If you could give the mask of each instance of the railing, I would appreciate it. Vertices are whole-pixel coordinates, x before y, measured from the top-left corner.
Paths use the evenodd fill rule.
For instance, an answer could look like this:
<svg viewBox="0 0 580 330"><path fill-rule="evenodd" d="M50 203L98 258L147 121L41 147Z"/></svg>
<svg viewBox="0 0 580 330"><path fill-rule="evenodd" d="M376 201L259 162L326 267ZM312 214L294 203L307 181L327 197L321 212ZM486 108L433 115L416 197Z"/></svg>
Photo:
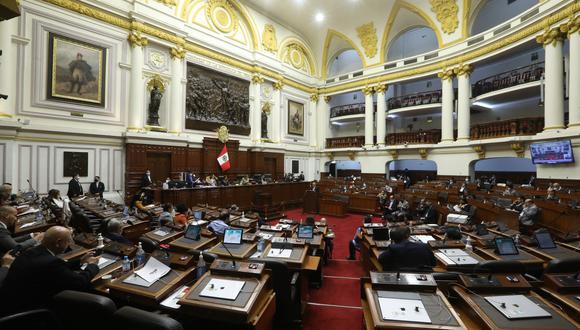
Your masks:
<svg viewBox="0 0 580 330"><path fill-rule="evenodd" d="M333 118L343 116L360 114L364 114L365 112L365 103L358 103L356 104L351 104L332 107L330 111L330 118Z"/></svg>
<svg viewBox="0 0 580 330"><path fill-rule="evenodd" d="M483 94L526 83L540 80L544 71L544 62L540 62L514 69L509 71L494 75L478 81L472 86L472 92L473 98Z"/></svg>
<svg viewBox="0 0 580 330"><path fill-rule="evenodd" d="M426 131L410 132L399 133L395 133L387 134L386 141L388 145L418 144L434 144L440 142L441 136L441 130L430 130Z"/></svg>
<svg viewBox="0 0 580 330"><path fill-rule="evenodd" d="M475 125L471 126L470 136L471 140L496 138L503 137L521 135L534 135L540 132L542 132L544 124L544 117L539 117L537 118L523 118L500 121L493 122Z"/></svg>
<svg viewBox="0 0 580 330"><path fill-rule="evenodd" d="M441 90L434 90L436 91L422 92L389 98L387 101L388 108L389 110L413 106L423 105L426 104L441 103L442 94Z"/></svg>
<svg viewBox="0 0 580 330"><path fill-rule="evenodd" d="M345 137L327 138L326 141L326 148L338 148L361 147L365 142L365 137L363 136L354 136L350 137Z"/></svg>

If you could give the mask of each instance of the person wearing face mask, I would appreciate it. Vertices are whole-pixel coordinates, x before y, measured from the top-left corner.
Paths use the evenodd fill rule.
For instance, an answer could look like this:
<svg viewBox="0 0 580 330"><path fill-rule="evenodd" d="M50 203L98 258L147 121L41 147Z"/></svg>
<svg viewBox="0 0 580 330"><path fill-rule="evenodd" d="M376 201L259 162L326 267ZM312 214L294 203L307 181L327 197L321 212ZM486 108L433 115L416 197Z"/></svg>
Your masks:
<svg viewBox="0 0 580 330"><path fill-rule="evenodd" d="M14 232L17 219L17 210L10 206L0 206L0 255L1 255L17 247L22 250L35 246L43 237L43 233L25 235L17 237L13 237Z"/></svg>
<svg viewBox="0 0 580 330"><path fill-rule="evenodd" d="M80 178L80 174L75 174L73 178L69 181L68 188L67 196L72 199L72 198L80 196L84 194L83 188L80 182L79 183Z"/></svg>
<svg viewBox="0 0 580 330"><path fill-rule="evenodd" d="M99 195L102 199L103 197L103 193L105 189L105 184L100 181L100 177L99 176L95 176L94 181L95 182L91 183L89 189L91 194L94 195Z"/></svg>
<svg viewBox="0 0 580 330"><path fill-rule="evenodd" d="M147 169L142 179L141 187L143 188L152 186L153 184L152 178L151 177L151 173L149 169Z"/></svg>
<svg viewBox="0 0 580 330"><path fill-rule="evenodd" d="M163 182L162 187L163 190L168 190L170 188L170 184L171 180L170 178L165 178L167 179Z"/></svg>
<svg viewBox="0 0 580 330"><path fill-rule="evenodd" d="M80 260L67 262L57 256L67 250L73 241L70 229L60 226L54 226L47 230L40 245L22 252L11 265L3 285L0 289L0 313L12 313L39 308L45 308L49 306L54 295L64 290L87 291L92 289L91 281L99 271L98 263L99 257L94 257L92 252L83 256ZM80 270L82 264L86 264L83 270Z"/></svg>

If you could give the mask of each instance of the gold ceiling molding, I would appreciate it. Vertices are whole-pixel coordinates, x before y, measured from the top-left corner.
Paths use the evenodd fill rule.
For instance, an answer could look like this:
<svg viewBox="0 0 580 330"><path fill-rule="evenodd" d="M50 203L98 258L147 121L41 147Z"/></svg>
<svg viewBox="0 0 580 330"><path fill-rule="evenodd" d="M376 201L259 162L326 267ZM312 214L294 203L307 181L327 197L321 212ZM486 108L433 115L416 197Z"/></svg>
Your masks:
<svg viewBox="0 0 580 330"><path fill-rule="evenodd" d="M315 68L315 63L314 58L309 50L301 40L291 37L281 43L279 55L279 59L283 62L289 64L296 69L307 73L313 76L316 74Z"/></svg>
<svg viewBox="0 0 580 330"><path fill-rule="evenodd" d="M486 149L485 151L485 146L481 145L475 145L477 146L473 146L473 149L477 154L480 160L485 158Z"/></svg>
<svg viewBox="0 0 580 330"><path fill-rule="evenodd" d="M436 75L443 80L452 80L455 75L454 69L446 69L448 68L444 69L440 72Z"/></svg>
<svg viewBox="0 0 580 330"><path fill-rule="evenodd" d="M186 50L184 49L182 45L177 45L176 47L172 47L170 50L170 55L172 59L184 59L186 54Z"/></svg>
<svg viewBox="0 0 580 330"><path fill-rule="evenodd" d="M136 47L143 47L147 45L148 44L148 40L146 37L142 36L140 32L136 30L131 30L129 34L127 39L129 43L133 48Z"/></svg>
<svg viewBox="0 0 580 330"><path fill-rule="evenodd" d="M363 68L367 67L365 56L363 54L353 41L347 36L337 31L332 29L328 29L326 36L323 50L322 61L321 75L322 79L326 79L327 75L327 69L330 62L334 55L329 54L329 49L332 41L334 37L341 39L350 45L352 49L356 51L361 61Z"/></svg>
<svg viewBox="0 0 580 330"><path fill-rule="evenodd" d="M398 150L389 150L389 153L393 159L394 160L398 160L399 156L399 154Z"/></svg>
<svg viewBox="0 0 580 330"><path fill-rule="evenodd" d="M377 38L376 29L373 22L369 22L360 26L356 28L357 33L367 57L372 58L377 54L377 44L378 40Z"/></svg>
<svg viewBox="0 0 580 330"><path fill-rule="evenodd" d="M537 36L536 39L537 42L546 46L551 44L552 45L556 45L557 42L562 42L565 37L565 33L561 31L559 27L549 28L548 26L543 34Z"/></svg>
<svg viewBox="0 0 580 330"><path fill-rule="evenodd" d="M251 78L251 82L254 84L260 84L264 83L265 80L264 79L260 74L253 74Z"/></svg>
<svg viewBox="0 0 580 330"><path fill-rule="evenodd" d="M459 66L453 69L453 73L457 76L467 75L471 74L473 70L473 66L470 64L460 64Z"/></svg>
<svg viewBox="0 0 580 330"><path fill-rule="evenodd" d="M426 160L428 156L428 149L424 148L422 148L418 150L419 154L421 158L421 159Z"/></svg>
<svg viewBox="0 0 580 330"><path fill-rule="evenodd" d="M161 3L167 6L176 6L177 4L177 0L154 0Z"/></svg>
<svg viewBox="0 0 580 330"><path fill-rule="evenodd" d="M429 0L431 5L431 9L436 15L437 19L441 24L442 29L446 34L452 34L457 29L459 21L457 16L459 8L455 0Z"/></svg>
<svg viewBox="0 0 580 330"><path fill-rule="evenodd" d="M272 85L273 89L276 90L280 90L282 89L284 84L282 83L284 82L280 80L275 82Z"/></svg>
<svg viewBox="0 0 580 330"><path fill-rule="evenodd" d="M160 92L163 93L165 92L167 81L162 78L159 74L156 74L149 79L147 83L147 90L150 91L155 87L157 87Z"/></svg>
<svg viewBox="0 0 580 330"><path fill-rule="evenodd" d="M331 100L332 97L328 95L325 95L323 99L324 99L325 103L326 103L328 104Z"/></svg>
<svg viewBox="0 0 580 330"><path fill-rule="evenodd" d="M316 94L311 94L310 97L310 101L314 102L314 103L318 102L319 98L319 94L318 94L314 93Z"/></svg>
<svg viewBox="0 0 580 330"><path fill-rule="evenodd" d="M580 32L580 15L573 17L572 15L569 20L569 21L564 24L560 25L560 28L561 32L565 33L569 36L577 32Z"/></svg>
<svg viewBox="0 0 580 330"><path fill-rule="evenodd" d="M383 93L388 89L388 85L386 84L380 84L374 87L374 91L377 93Z"/></svg>
<svg viewBox="0 0 580 330"><path fill-rule="evenodd" d="M206 7L206 15L207 21L212 23L220 32L228 34L237 32L239 25L239 20L235 10L229 0L208 0Z"/></svg>
<svg viewBox="0 0 580 330"><path fill-rule="evenodd" d="M269 23L265 24L262 36L262 45L264 49L264 50L275 53L277 52L278 48L276 33L275 27L272 24Z"/></svg>
<svg viewBox="0 0 580 330"><path fill-rule="evenodd" d="M374 87L368 86L366 86L366 87L362 89L362 93L366 96L371 95L375 92Z"/></svg>
<svg viewBox="0 0 580 330"><path fill-rule="evenodd" d="M466 39L469 35L470 34L469 27L469 22L471 6L471 0L462 0L463 5L462 8L463 9L462 16L462 35L461 40L462 40Z"/></svg>
<svg viewBox="0 0 580 330"><path fill-rule="evenodd" d="M514 150L518 158L523 158L525 154L525 145L522 143L513 143L509 146L511 146L512 150Z"/></svg>

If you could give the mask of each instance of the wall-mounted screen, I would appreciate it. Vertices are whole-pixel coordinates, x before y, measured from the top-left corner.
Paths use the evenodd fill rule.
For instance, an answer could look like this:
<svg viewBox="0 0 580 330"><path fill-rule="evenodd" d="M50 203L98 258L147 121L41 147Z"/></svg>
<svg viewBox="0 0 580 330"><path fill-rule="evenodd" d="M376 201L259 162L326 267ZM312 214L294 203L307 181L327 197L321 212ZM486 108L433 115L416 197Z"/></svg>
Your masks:
<svg viewBox="0 0 580 330"><path fill-rule="evenodd" d="M560 141L555 141L539 143L534 143L530 145L530 151L533 164L551 164L574 163L574 158L572 146L570 140L562 140Z"/></svg>

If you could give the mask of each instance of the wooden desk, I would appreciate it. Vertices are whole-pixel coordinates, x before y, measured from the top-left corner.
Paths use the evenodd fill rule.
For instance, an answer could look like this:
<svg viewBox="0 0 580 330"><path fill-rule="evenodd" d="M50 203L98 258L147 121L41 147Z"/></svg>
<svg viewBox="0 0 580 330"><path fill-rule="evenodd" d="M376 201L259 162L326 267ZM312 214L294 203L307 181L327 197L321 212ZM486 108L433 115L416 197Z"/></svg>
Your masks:
<svg viewBox="0 0 580 330"><path fill-rule="evenodd" d="M543 260L539 258L534 256L527 252L519 248L519 254L515 255L499 255L495 253L494 249L474 247L474 251L486 259L491 260L519 261L525 265L526 269L529 273L538 274L542 272L543 266Z"/></svg>
<svg viewBox="0 0 580 330"><path fill-rule="evenodd" d="M343 217L346 215L346 211L347 203L343 201L340 201L332 199L322 198L320 201L320 214L325 215L329 215L339 217Z"/></svg>
<svg viewBox="0 0 580 330"><path fill-rule="evenodd" d="M241 245L227 244L227 247L231 253L231 254L224 248L223 244L217 244L210 248L207 252L213 253L223 258L228 259L234 258L235 259L247 259L256 249L257 243L251 243L243 242Z"/></svg>
<svg viewBox="0 0 580 330"><path fill-rule="evenodd" d="M250 259L252 260L261 261L269 260L274 261L283 261L287 263L289 267L300 271L303 267L308 250L305 246L293 246L291 254L289 258L275 257L266 257L272 248L272 244L269 244L259 257Z"/></svg>
<svg viewBox="0 0 580 330"><path fill-rule="evenodd" d="M438 266L448 271L452 271L463 272L468 273L473 271L477 264L473 265L467 265L451 264L447 265L444 261L439 255L440 251L434 251ZM484 262L486 260L481 257L475 253L467 250L462 250L465 252L471 257L475 259L480 263Z"/></svg>
<svg viewBox="0 0 580 330"><path fill-rule="evenodd" d="M580 257L580 253L574 250L565 247L560 245L556 245L556 248L548 249L544 249L536 248L525 246L520 246L520 248L528 252L533 255L546 261L550 261L555 259L576 258Z"/></svg>
<svg viewBox="0 0 580 330"><path fill-rule="evenodd" d="M173 229L166 235L162 236L155 234L155 232L160 229L156 229L151 231L144 234L144 236L149 238L154 241L159 243L160 244L166 244L170 242L183 235L185 233L182 231L180 231Z"/></svg>
<svg viewBox="0 0 580 330"><path fill-rule="evenodd" d="M570 317L574 319L576 322L580 322L580 301L576 297L580 296L580 292L572 293L559 293L550 288L541 287L540 290L540 294L548 300L553 302L557 305L562 307Z"/></svg>
<svg viewBox="0 0 580 330"><path fill-rule="evenodd" d="M315 192L311 190L308 190L304 192L303 201L303 212L306 213L318 213L319 211L319 204L320 194L319 192Z"/></svg>
<svg viewBox="0 0 580 330"><path fill-rule="evenodd" d="M192 249L201 250L205 249L210 246L215 245L218 241L217 237L206 237L200 235L200 239L196 241L196 240L189 239L184 237L179 238L169 243L170 247L176 250L187 251Z"/></svg>

